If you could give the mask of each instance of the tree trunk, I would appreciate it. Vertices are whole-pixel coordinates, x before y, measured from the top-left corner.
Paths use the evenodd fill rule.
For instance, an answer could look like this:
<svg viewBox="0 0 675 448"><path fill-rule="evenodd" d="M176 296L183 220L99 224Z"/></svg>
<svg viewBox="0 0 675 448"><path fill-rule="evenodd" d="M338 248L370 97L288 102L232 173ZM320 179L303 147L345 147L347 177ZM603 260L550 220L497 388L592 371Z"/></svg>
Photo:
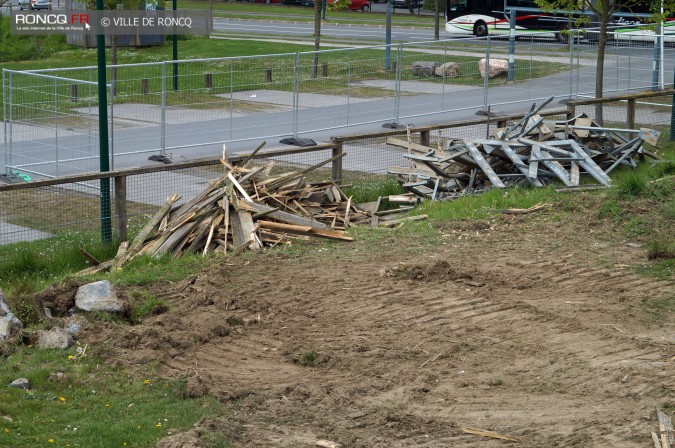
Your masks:
<svg viewBox="0 0 675 448"><path fill-rule="evenodd" d="M435 20L434 37L435 41L440 39L440 0L436 0L434 1L435 13Z"/></svg>
<svg viewBox="0 0 675 448"><path fill-rule="evenodd" d="M320 45L321 21L322 4L322 0L314 0L314 39L315 37L314 48L313 63L312 67L311 76L312 78L316 78L318 74L319 55Z"/></svg>
<svg viewBox="0 0 675 448"><path fill-rule="evenodd" d="M596 71L595 94L596 98L603 98L604 82L604 67L607 39L608 25L611 13L609 4L609 0L602 0L602 7L600 17L600 27L598 39L598 51ZM602 125L603 121L603 106L601 103L596 105L595 109L595 118L598 123Z"/></svg>

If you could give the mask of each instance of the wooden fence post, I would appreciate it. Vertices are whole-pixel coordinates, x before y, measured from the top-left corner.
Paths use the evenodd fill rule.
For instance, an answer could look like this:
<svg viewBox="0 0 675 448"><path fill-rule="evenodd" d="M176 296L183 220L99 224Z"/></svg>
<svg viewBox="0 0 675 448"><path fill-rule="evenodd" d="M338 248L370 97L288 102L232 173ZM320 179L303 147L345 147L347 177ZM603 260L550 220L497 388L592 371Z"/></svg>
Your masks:
<svg viewBox="0 0 675 448"><path fill-rule="evenodd" d="M204 84L206 89L211 89L213 86L213 74L211 73L205 73L204 76Z"/></svg>
<svg viewBox="0 0 675 448"><path fill-rule="evenodd" d="M78 99L78 85L76 84L72 84L70 87L70 99L72 102L76 102Z"/></svg>
<svg viewBox="0 0 675 448"><path fill-rule="evenodd" d="M141 81L141 92L144 96L145 95L149 94L149 79L145 78L142 78Z"/></svg>
<svg viewBox="0 0 675 448"><path fill-rule="evenodd" d="M123 242L128 240L127 232L127 225L128 227L127 217L126 182L126 176L114 176L115 201L116 230L119 241Z"/></svg>
<svg viewBox="0 0 675 448"><path fill-rule="evenodd" d="M420 144L424 146L430 146L430 131L426 130L427 131L420 131Z"/></svg>
<svg viewBox="0 0 675 448"><path fill-rule="evenodd" d="M272 83L273 81L272 68L266 68L265 71L265 81L269 83Z"/></svg>
<svg viewBox="0 0 675 448"><path fill-rule="evenodd" d="M332 161L332 180L337 184L341 183L342 179L342 158ZM332 149L332 157L340 156L343 152L343 141L338 141L334 142L336 146Z"/></svg>
<svg viewBox="0 0 675 448"><path fill-rule="evenodd" d="M576 107L574 104L570 103L568 103L567 106L566 119L569 120L570 120L574 118L576 114Z"/></svg>
<svg viewBox="0 0 675 448"><path fill-rule="evenodd" d="M328 77L328 63L323 63L322 66L322 76L324 77Z"/></svg>
<svg viewBox="0 0 675 448"><path fill-rule="evenodd" d="M627 125L628 129L634 129L635 127L635 110L636 100L634 99L629 99L627 105Z"/></svg>

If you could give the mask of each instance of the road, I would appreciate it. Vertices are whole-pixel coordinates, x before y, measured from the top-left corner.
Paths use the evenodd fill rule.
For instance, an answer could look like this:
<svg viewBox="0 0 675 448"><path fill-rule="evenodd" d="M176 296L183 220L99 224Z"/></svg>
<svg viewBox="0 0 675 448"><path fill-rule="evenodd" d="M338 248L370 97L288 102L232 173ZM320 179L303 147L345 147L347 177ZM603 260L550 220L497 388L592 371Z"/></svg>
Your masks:
<svg viewBox="0 0 675 448"><path fill-rule="evenodd" d="M233 33L248 35L281 36L285 38L301 37L312 37L314 30L314 24L307 22L286 22L256 21L220 18L215 17L214 22L214 31L218 32ZM321 37L336 39L346 39L353 41L361 39L368 42L384 42L386 30L385 23L379 26L368 26L334 25L328 20L322 24ZM392 27L392 38L393 42L417 41L426 41L433 40L434 36L433 28Z"/></svg>

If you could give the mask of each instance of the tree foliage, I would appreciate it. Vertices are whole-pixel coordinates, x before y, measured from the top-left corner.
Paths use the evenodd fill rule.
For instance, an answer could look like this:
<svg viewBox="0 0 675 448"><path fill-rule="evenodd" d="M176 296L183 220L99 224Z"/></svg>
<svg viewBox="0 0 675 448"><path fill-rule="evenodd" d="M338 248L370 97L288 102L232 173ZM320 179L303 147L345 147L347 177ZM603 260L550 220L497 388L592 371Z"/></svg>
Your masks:
<svg viewBox="0 0 675 448"><path fill-rule="evenodd" d="M598 53L596 67L595 95L598 99L603 96L604 67L606 47L612 18L618 11L630 12L639 7L648 6L652 14L646 21L654 24L662 21L675 10L675 0L535 0L536 4L545 11L554 12L568 16L569 20L575 22L576 27L582 27L589 24L599 28L590 35L597 39ZM603 113L602 106L596 107L595 117L599 122L603 122ZM589 14L578 14L582 9L594 16L592 22ZM661 13L662 7L664 11Z"/></svg>

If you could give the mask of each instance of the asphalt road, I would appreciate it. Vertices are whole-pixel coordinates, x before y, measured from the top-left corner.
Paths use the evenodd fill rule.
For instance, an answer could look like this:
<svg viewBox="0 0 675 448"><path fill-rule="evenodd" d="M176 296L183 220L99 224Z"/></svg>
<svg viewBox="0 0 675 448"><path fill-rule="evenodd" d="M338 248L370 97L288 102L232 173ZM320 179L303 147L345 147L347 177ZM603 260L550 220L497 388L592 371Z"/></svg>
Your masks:
<svg viewBox="0 0 675 448"><path fill-rule="evenodd" d="M254 21L234 19L214 18L214 31L218 32L233 33L249 35L279 36L284 38L303 37L312 37L314 30L314 24L301 22L282 22ZM385 23L379 26L363 26L339 25L331 24L329 19L322 24L321 33L323 37L338 39L343 38L352 41L361 39L368 42L384 42L386 31ZM424 41L433 40L434 36L433 28L392 27L392 38L393 42L412 41Z"/></svg>

